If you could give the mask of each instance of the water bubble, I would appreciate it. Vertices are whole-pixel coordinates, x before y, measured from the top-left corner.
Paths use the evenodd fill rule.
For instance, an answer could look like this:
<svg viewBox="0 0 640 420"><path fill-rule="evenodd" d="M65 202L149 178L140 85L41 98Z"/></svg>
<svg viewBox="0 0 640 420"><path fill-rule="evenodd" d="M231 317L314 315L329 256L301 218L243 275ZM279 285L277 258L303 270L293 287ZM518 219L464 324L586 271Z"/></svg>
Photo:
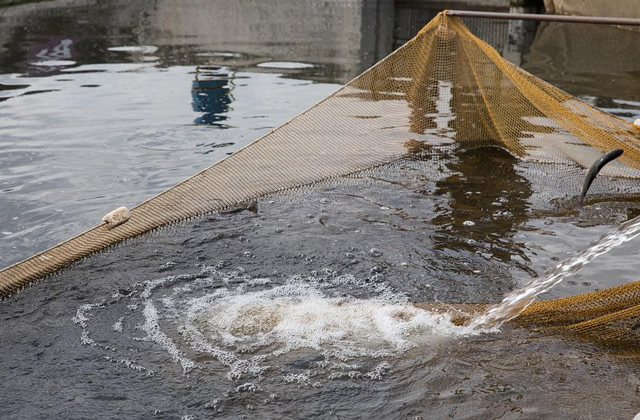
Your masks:
<svg viewBox="0 0 640 420"><path fill-rule="evenodd" d="M323 198L319 200L320 203L325 204L329 204L332 202L329 199Z"/></svg>
<svg viewBox="0 0 640 420"><path fill-rule="evenodd" d="M475 224L475 222L469 220L462 222L463 226L474 226Z"/></svg>
<svg viewBox="0 0 640 420"><path fill-rule="evenodd" d="M211 401L207 403L206 403L204 407L207 409L211 409L216 410L218 409L219 400L215 399Z"/></svg>
<svg viewBox="0 0 640 420"><path fill-rule="evenodd" d="M375 266L371 268L370 271L371 274L377 274L382 272L383 270L382 268L378 266Z"/></svg>
<svg viewBox="0 0 640 420"><path fill-rule="evenodd" d="M178 264L172 261L169 261L160 267L160 271L164 271L169 269L177 265Z"/></svg>
<svg viewBox="0 0 640 420"><path fill-rule="evenodd" d="M122 332L123 330L123 323L124 317L120 317L113 325L112 328L114 332Z"/></svg>
<svg viewBox="0 0 640 420"><path fill-rule="evenodd" d="M171 360L186 373L195 368L205 370L210 368L210 358L227 369L226 379L235 383L225 395L263 391L252 380L261 377L270 366L277 366L283 381L310 386L319 386L332 377L351 377L357 380L380 380L392 370L390 361L410 349L439 342L450 336L469 334L452 324L448 315L429 312L412 306L407 295L395 291L384 279L381 267L373 267L369 278L359 278L352 275L340 275L334 270L327 268L320 273L312 271L311 276L295 275L272 282L269 278L251 277L240 270L226 271L210 266L202 266L200 273L169 276L130 286L133 292L109 304L92 304L79 307L75 319L87 339L99 344L97 350L107 350L105 343L113 335L111 322L118 318L127 304L135 303L132 307L137 313L126 313L127 327L136 332L135 336L119 335L118 340L146 341L163 350L166 359ZM314 353L318 356L303 371L279 360L282 356L301 357ZM126 344L117 349L115 344L108 349L112 360L128 360L133 344ZM108 325L109 336L99 336L101 329L92 324L112 320ZM209 400L205 407L218 413L221 409L218 400ZM132 369L152 371L132 361L122 363ZM149 363L162 363L163 370L166 362L154 356L148 359ZM257 395L255 401L261 401L265 396ZM123 323L124 316L117 321Z"/></svg>
<svg viewBox="0 0 640 420"><path fill-rule="evenodd" d="M369 251L369 255L373 257L379 257L383 255L383 253L377 248L371 248Z"/></svg>

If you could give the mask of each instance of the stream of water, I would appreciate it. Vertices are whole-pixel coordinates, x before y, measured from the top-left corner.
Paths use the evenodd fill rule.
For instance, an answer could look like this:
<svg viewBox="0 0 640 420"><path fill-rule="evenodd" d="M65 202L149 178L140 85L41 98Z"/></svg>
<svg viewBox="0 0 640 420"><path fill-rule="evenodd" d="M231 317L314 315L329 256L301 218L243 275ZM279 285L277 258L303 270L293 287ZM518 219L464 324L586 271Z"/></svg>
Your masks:
<svg viewBox="0 0 640 420"><path fill-rule="evenodd" d="M620 245L631 240L640 235L640 216L624 223L617 229L604 236L600 239L571 257L561 261L545 272L543 276L534 279L524 287L517 289L505 296L501 303L491 307L483 314L475 319L468 325L472 328L487 327L496 327L518 316L533 302L536 297L552 288L566 278L578 272L587 264L597 257L606 253Z"/></svg>

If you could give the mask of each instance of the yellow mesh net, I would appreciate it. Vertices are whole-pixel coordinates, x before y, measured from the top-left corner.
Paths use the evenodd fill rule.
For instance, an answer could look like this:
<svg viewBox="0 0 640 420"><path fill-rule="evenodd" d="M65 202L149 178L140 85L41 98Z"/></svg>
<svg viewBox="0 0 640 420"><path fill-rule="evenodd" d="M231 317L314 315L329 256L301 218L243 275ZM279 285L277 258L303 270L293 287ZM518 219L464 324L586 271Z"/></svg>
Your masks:
<svg viewBox="0 0 640 420"><path fill-rule="evenodd" d="M363 170L397 160L422 147L493 145L504 147L520 159L546 163L567 163L587 167L604 152L616 148L624 149L623 157L604 168L605 175L629 181L640 178L640 131L631 124L598 110L559 90L506 61L490 46L473 35L458 18L441 13L422 29L415 38L327 98L290 121L231 156L133 209L129 221L113 229L99 226L0 272L0 296L7 296L30 282L57 271L70 263L123 240L169 223L221 210L264 195L296 188ZM638 342L640 305L640 282L594 293L533 304L515 321L543 325L612 340Z"/></svg>

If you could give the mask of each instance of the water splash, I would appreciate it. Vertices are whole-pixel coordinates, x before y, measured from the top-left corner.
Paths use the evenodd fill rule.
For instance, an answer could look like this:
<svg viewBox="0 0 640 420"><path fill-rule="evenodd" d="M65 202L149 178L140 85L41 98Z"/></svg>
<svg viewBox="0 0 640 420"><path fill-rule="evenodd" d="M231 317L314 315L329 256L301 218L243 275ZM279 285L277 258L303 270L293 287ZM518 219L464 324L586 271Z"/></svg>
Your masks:
<svg viewBox="0 0 640 420"><path fill-rule="evenodd" d="M325 381L344 378L378 380L392 371L396 357L418 347L437 347L446 340L478 334L482 332L453 324L449 313L435 313L414 306L406 294L396 291L379 274L363 279L350 275L338 275L328 269L322 274L292 276L283 281L248 276L238 272L222 271L214 267L203 267L200 273L171 276L134 284L130 289L114 293L107 303L84 304L79 308L74 320L82 329L81 343L105 350L110 360L127 360L123 365L138 371L159 372L167 367L152 357L144 357L155 348L166 354L186 375L196 370L212 369L223 373L228 381L252 380L260 382L268 370L277 371L286 383L319 385ZM141 360L129 360L131 353L140 355ZM213 365L207 363L214 359L220 362Z"/></svg>
<svg viewBox="0 0 640 420"><path fill-rule="evenodd" d="M472 320L468 325L472 329L483 327L497 327L521 314L534 300L537 296L549 290L565 278L580 271L583 267L597 257L606 253L618 246L633 239L640 234L640 216L624 223L616 230L611 232L570 258L563 260L544 273L544 275L535 279L527 285L508 294L501 303L492 306L483 314Z"/></svg>

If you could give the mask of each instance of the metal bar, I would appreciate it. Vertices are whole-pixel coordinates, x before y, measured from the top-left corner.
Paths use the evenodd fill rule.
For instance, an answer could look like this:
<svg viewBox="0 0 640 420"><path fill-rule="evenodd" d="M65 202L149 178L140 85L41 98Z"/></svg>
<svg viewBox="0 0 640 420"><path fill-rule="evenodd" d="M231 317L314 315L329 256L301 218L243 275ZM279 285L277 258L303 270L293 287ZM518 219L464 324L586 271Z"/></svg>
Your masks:
<svg viewBox="0 0 640 420"><path fill-rule="evenodd" d="M445 14L451 16L487 18L522 20L580 23L621 25L629 25L640 26L640 19L634 18L600 17L592 16L555 15L551 14L534 14L512 13L485 12L479 11L449 10L445 10Z"/></svg>

